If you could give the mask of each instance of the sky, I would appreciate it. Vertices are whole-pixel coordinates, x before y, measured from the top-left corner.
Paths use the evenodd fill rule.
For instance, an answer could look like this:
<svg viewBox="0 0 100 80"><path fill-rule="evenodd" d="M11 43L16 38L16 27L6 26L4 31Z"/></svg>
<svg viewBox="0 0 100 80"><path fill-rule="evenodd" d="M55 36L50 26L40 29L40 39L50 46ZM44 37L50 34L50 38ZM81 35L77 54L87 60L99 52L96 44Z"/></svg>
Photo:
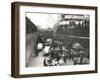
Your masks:
<svg viewBox="0 0 100 80"><path fill-rule="evenodd" d="M57 23L58 17L59 19L59 14L53 14L39 13L26 13L26 16L36 25L41 27L42 29L53 28L54 24Z"/></svg>

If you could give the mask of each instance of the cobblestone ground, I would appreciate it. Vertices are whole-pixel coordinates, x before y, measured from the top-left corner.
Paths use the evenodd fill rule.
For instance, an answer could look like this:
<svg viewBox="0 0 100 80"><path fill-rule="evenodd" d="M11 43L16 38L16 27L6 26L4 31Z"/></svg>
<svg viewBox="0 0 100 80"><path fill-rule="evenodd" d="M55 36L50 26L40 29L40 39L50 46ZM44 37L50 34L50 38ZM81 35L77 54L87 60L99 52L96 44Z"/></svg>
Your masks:
<svg viewBox="0 0 100 80"><path fill-rule="evenodd" d="M43 56L43 52L41 52L40 51L39 56L31 58L29 65L29 67L43 67L44 66L43 63L45 57Z"/></svg>

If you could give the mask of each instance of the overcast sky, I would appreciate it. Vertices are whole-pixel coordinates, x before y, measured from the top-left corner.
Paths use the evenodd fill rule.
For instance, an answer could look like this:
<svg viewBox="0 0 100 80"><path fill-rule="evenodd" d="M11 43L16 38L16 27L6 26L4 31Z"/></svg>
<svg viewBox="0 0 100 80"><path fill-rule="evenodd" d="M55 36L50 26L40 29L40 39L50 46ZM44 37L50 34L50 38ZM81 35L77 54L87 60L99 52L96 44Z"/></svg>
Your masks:
<svg viewBox="0 0 100 80"><path fill-rule="evenodd" d="M26 15L35 25L40 26L41 26L42 29L45 29L49 27L49 28L53 28L54 24L57 22L59 14L52 14L38 13L26 13Z"/></svg>

